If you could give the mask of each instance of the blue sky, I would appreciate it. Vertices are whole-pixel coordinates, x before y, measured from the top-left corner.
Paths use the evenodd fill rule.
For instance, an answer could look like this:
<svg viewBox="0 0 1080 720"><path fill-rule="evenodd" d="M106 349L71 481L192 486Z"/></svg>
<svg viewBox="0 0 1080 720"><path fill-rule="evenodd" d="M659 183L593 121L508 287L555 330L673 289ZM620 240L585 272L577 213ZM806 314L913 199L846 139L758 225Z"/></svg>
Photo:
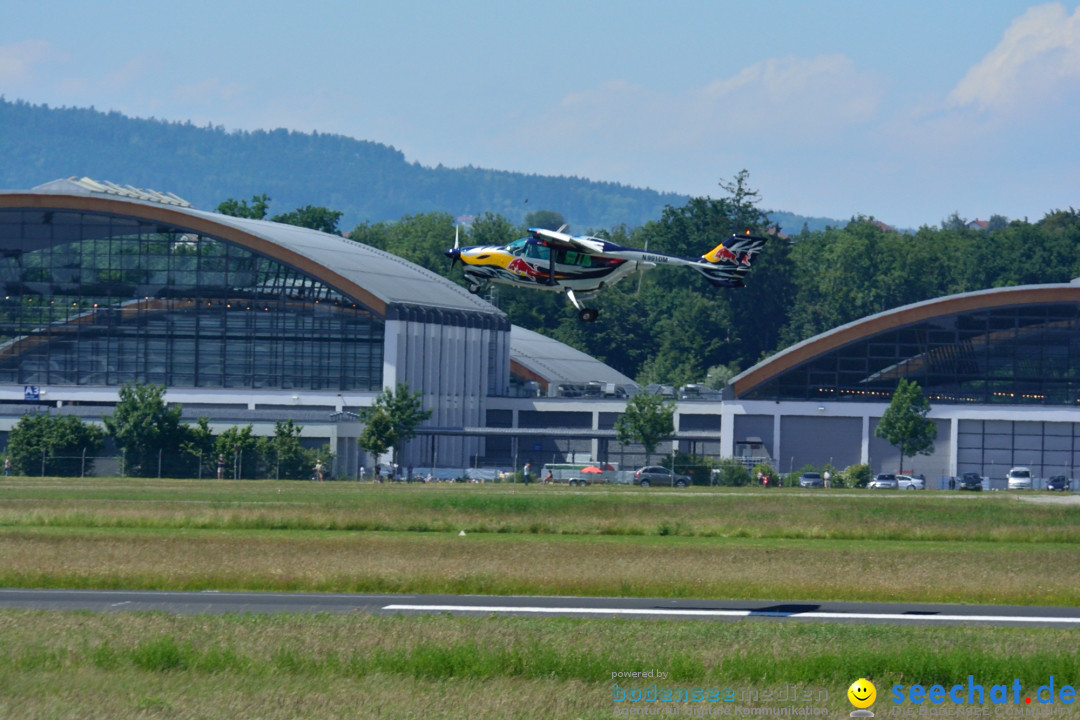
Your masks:
<svg viewBox="0 0 1080 720"><path fill-rule="evenodd" d="M108 3L39 0L10 3L0 27L0 93L10 100L121 111L127 115L243 129L278 128L336 133L395 146L421 165L474 166L542 174L572 175L694 195L723 195L716 183L746 168L765 208L844 219L862 213L902 227L935 225L955 211L970 219L994 214L1036 220L1055 208L1080 207L1080 11L1076 2L1041 4L996 0L943 2L796 0L633 2L629 0L400 2L228 2L149 3L112 0Z"/></svg>

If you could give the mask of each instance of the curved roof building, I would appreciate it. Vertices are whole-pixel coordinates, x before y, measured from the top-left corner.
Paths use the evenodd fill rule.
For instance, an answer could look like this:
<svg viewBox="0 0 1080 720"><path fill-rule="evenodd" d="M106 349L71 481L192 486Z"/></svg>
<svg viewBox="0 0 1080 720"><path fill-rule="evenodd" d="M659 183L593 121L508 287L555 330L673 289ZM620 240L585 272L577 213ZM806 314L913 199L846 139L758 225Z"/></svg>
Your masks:
<svg viewBox="0 0 1080 720"><path fill-rule="evenodd" d="M869 462L875 471L899 469L898 453L872 434L901 377L917 382L932 405L931 416L939 422L937 447L930 459L904 459L904 468L923 466L936 474L953 475L970 470L997 479L1015 465L1032 466L1039 475L1070 474L1080 466L1080 426L1076 422L1080 399L1080 284L1050 284L992 289L947 296L890 310L852 322L789 347L732 379L724 412L730 444L749 434L768 438L776 457L796 467L804 463L844 465L856 461Z"/></svg>
<svg viewBox="0 0 1080 720"><path fill-rule="evenodd" d="M900 377L917 381L932 402L1077 405L1080 400L1080 284L999 288L950 296L901 307L855 321L791 346L731 380L736 398L856 401L877 398L888 400Z"/></svg>
<svg viewBox="0 0 1080 720"><path fill-rule="evenodd" d="M171 401L200 408L303 409L324 414L369 405L380 390L403 382L422 393L434 427L483 427L487 398L509 395L511 384L511 327L503 312L442 277L388 253L336 236L300 227L199 211L174 195L75 178L49 183L27 192L0 192L0 402L21 401L31 393L45 393L50 405L112 405L122 384L133 382L165 385ZM426 448L446 462L458 462L481 453L482 438L460 438ZM549 377L541 359L532 359L518 352L516 368L531 368L524 379L563 382L566 363L556 363ZM612 370L588 357L576 358L583 383Z"/></svg>

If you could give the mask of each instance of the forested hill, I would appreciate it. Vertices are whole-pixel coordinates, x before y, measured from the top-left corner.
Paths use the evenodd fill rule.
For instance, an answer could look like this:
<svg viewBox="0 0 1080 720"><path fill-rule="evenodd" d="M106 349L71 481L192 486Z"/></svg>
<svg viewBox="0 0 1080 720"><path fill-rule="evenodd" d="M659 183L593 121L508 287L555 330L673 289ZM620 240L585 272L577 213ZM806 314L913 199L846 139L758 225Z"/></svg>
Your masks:
<svg viewBox="0 0 1080 720"><path fill-rule="evenodd" d="M682 205L688 197L571 177L552 177L473 168L424 167L407 161L401 152L387 145L335 135L279 130L229 133L222 128L126 117L120 113L74 108L53 108L0 98L0 189L27 189L58 178L80 176L175 193L199 208L211 210L227 199L268 195L276 212L312 205L343 212L340 226L347 230L362 222L396 221L409 214L445 212L455 216L497 213L519 223L528 212L544 209L560 212L579 231L625 224L632 227L658 218L666 205Z"/></svg>

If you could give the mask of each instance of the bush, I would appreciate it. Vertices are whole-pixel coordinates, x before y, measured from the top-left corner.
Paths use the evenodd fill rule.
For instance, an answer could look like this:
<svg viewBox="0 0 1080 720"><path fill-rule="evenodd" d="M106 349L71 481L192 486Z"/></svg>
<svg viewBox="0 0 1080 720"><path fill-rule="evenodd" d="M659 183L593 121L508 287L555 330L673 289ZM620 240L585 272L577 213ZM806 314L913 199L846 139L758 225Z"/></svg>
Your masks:
<svg viewBox="0 0 1080 720"><path fill-rule="evenodd" d="M871 479L871 469L869 465L865 464L855 464L845 469L842 474L844 487L865 488Z"/></svg>
<svg viewBox="0 0 1080 720"><path fill-rule="evenodd" d="M776 483L781 476L772 466L767 463L760 463L752 469L752 477L754 482L757 483L757 478L760 477L767 476L771 479L770 484Z"/></svg>
<svg viewBox="0 0 1080 720"><path fill-rule="evenodd" d="M729 459L721 459L717 464L718 484L724 486L730 486L739 487L749 485L752 480L752 476L745 466L739 460Z"/></svg>
<svg viewBox="0 0 1080 720"><path fill-rule="evenodd" d="M816 467L810 464L807 464L799 469L788 473L784 476L785 484L790 487L798 487L800 478L804 473L811 472L820 472Z"/></svg>

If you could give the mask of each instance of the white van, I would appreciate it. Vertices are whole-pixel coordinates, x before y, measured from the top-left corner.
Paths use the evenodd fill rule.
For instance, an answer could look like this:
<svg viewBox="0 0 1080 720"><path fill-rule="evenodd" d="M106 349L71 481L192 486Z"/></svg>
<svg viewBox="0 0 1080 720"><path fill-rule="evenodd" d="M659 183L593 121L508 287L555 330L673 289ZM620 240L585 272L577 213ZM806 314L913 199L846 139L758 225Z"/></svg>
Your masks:
<svg viewBox="0 0 1080 720"><path fill-rule="evenodd" d="M1006 477L1008 490L1028 490L1032 489L1032 478L1030 469L1026 467L1014 467L1008 473Z"/></svg>

